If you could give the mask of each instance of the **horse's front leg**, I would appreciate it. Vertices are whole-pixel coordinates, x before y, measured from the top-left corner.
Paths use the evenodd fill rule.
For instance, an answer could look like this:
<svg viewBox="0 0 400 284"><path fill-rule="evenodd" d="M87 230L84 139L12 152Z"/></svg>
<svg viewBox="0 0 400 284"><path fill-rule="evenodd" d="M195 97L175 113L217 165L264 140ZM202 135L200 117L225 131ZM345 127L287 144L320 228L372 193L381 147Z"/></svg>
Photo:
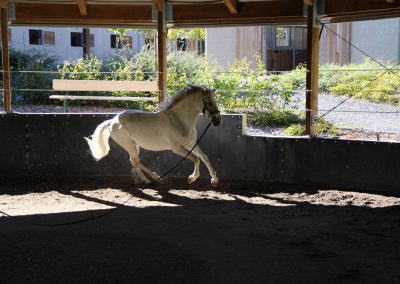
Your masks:
<svg viewBox="0 0 400 284"><path fill-rule="evenodd" d="M199 147L200 146L196 146L193 150L193 153L201 159L206 166L208 170L211 177L211 183L213 187L217 187L219 183L219 180L216 174L216 172L209 161L208 157L205 155Z"/></svg>
<svg viewBox="0 0 400 284"><path fill-rule="evenodd" d="M188 183L190 184L196 181L200 175L200 169L199 171L200 165L200 159L192 153L191 153L186 157L194 163L194 170L192 174L188 176ZM183 157L185 157L188 153L190 151L182 146L175 149L173 149L173 152Z"/></svg>

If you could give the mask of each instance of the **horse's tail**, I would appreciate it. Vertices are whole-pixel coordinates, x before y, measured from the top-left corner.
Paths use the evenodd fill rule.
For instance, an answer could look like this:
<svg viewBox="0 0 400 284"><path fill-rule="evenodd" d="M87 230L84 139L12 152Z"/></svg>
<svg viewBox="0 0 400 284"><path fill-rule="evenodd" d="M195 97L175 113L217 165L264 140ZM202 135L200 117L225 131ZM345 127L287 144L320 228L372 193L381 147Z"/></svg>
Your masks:
<svg viewBox="0 0 400 284"><path fill-rule="evenodd" d="M110 131L109 127L111 120L106 120L108 121L105 121L99 125L97 127L91 138L87 137L84 137L88 144L90 148L93 157L97 160L99 160L106 156L109 152L110 148L108 141L108 140L110 136Z"/></svg>

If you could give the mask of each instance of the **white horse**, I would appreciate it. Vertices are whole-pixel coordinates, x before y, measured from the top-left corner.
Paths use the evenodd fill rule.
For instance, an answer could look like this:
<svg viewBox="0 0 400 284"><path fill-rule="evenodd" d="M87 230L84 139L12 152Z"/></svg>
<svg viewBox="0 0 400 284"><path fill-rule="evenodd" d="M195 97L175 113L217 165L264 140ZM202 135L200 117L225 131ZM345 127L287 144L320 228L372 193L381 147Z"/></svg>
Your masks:
<svg viewBox="0 0 400 284"><path fill-rule="evenodd" d="M196 142L197 134L195 126L198 115L202 112L215 126L221 125L221 116L216 102L213 96L213 91L206 88L191 85L178 92L166 109L156 113L128 110L116 115L113 119L105 121L97 126L93 135L89 138L85 138L89 145L92 154L95 159L99 160L108 154L110 149L108 141L110 136L124 149L130 154L130 161L136 172L141 180L147 183L158 180L159 176L144 166L139 159L139 151L140 147L144 149L153 151L170 150L179 155L185 157ZM200 165L200 160L204 162L208 169L211 179L211 183L215 188L218 184L218 178L215 171L209 161L207 157L197 145L187 158L194 162L194 171L188 178L188 183L193 183L200 175L199 167Z"/></svg>

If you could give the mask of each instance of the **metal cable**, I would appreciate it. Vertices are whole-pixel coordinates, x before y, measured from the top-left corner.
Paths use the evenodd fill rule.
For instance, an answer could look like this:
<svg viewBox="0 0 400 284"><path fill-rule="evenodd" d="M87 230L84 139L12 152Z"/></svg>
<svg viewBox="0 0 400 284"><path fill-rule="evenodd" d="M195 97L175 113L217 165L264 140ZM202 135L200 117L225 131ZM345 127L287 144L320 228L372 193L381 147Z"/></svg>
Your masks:
<svg viewBox="0 0 400 284"><path fill-rule="evenodd" d="M389 68L374 58L362 50L358 47L356 46L348 40L343 37L328 27L325 28L341 39L349 44L358 51L362 53L364 55L371 59L371 60L375 62L384 68L384 69L400 78L400 75L399 75L395 73L391 70L390 69L392 68Z"/></svg>
<svg viewBox="0 0 400 284"><path fill-rule="evenodd" d="M368 87L371 84L376 81L388 72L389 71L385 71L383 72L373 80L369 82L351 95L350 95L346 98L340 102L335 106L330 109L320 116L317 118L319 119L324 117L333 111L341 105L343 104L351 98ZM397 66L398 64L394 65Z"/></svg>

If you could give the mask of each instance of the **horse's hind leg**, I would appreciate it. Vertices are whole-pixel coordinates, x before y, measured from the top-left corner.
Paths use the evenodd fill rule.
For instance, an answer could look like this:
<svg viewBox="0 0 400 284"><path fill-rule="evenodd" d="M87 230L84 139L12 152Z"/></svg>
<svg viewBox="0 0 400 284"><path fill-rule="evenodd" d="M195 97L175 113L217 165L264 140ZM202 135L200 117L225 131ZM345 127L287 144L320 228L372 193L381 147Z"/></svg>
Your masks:
<svg viewBox="0 0 400 284"><path fill-rule="evenodd" d="M131 164L138 176L143 182L150 183L150 180L144 175L142 171L141 166L142 165L140 161L138 151L135 142L125 135L123 133L119 132L117 133L113 132L112 131L111 136L123 149L127 151L130 156L130 160Z"/></svg>
<svg viewBox="0 0 400 284"><path fill-rule="evenodd" d="M216 172L209 161L208 157L205 155L199 147L200 146L196 146L193 150L192 153L199 157L204 163L209 171L209 173L211 177L211 183L213 187L217 187L219 182L219 180L216 174Z"/></svg>
<svg viewBox="0 0 400 284"><path fill-rule="evenodd" d="M197 156L192 153L191 153L186 157L189 159L194 163L194 170L192 174L188 177L188 183L190 184L196 181L197 179L200 175L200 169L199 171L200 165L200 160ZM174 149L173 152L183 157L185 157L188 153L190 151L183 147L181 147Z"/></svg>
<svg viewBox="0 0 400 284"><path fill-rule="evenodd" d="M143 165L139 159L138 167L150 176L153 181L153 182L159 180L160 178L161 177ZM139 147L137 147L137 153L139 156Z"/></svg>
<svg viewBox="0 0 400 284"><path fill-rule="evenodd" d="M143 173L139 165L140 163L140 162L139 158L131 155L130 157L130 161L132 166L135 170L135 171L140 179L141 180L146 183L151 183L151 182Z"/></svg>

